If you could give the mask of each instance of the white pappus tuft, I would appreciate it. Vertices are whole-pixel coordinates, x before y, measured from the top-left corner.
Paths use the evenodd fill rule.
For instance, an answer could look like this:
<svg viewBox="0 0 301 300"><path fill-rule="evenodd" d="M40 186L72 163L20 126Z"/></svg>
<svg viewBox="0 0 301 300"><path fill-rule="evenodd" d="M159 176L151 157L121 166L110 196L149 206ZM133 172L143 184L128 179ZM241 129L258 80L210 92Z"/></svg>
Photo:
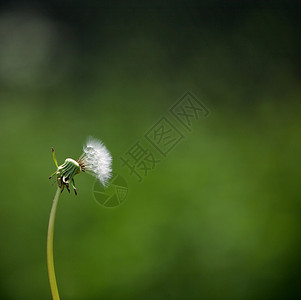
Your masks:
<svg viewBox="0 0 301 300"><path fill-rule="evenodd" d="M89 173L94 176L105 186L108 182L111 177L112 167L111 168L112 162L112 156L104 145L101 141L92 137L89 137L87 142L83 149L84 152L78 160L78 162L81 168L81 171Z"/></svg>

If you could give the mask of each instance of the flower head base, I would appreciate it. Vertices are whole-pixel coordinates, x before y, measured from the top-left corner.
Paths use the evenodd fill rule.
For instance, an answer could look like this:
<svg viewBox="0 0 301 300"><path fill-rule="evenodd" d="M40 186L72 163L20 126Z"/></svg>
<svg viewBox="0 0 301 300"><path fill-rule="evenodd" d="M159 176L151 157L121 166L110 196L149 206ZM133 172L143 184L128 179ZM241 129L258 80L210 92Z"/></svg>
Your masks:
<svg viewBox="0 0 301 300"><path fill-rule="evenodd" d="M69 193L70 191L69 184L71 184L73 188L76 195L77 195L77 190L75 186L74 179L73 177L81 171L80 167L77 161L74 160L68 157L62 165L58 166L57 165L53 148L52 148L54 160L56 164L57 168L57 171L52 174L49 178L51 180L52 176L56 175L59 188L63 191L64 187L65 189L65 186Z"/></svg>
<svg viewBox="0 0 301 300"><path fill-rule="evenodd" d="M82 172L86 172L94 176L105 186L110 178L112 170L111 167L112 162L112 158L109 152L102 142L94 138L90 137L86 145L83 149L83 153L77 161L76 161L68 157L62 165L58 166L57 161L55 157L54 149L52 148L53 159L57 169L49 178L50 180L55 174L57 178L57 183L62 192L65 187L70 192L69 184L71 184L74 191L77 196L77 190L75 186L74 180L74 176Z"/></svg>

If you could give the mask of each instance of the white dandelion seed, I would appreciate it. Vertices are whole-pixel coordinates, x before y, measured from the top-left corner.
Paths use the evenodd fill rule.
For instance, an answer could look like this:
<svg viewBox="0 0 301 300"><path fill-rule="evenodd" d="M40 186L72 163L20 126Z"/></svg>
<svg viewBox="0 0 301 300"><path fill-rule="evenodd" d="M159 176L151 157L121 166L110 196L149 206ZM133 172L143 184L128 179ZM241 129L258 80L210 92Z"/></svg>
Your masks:
<svg viewBox="0 0 301 300"><path fill-rule="evenodd" d="M78 160L78 162L81 168L81 171L89 173L95 177L105 186L108 182L111 177L112 169L111 164L112 166L112 157L111 155L103 143L99 140L92 137L89 137L87 142L83 149L84 152Z"/></svg>

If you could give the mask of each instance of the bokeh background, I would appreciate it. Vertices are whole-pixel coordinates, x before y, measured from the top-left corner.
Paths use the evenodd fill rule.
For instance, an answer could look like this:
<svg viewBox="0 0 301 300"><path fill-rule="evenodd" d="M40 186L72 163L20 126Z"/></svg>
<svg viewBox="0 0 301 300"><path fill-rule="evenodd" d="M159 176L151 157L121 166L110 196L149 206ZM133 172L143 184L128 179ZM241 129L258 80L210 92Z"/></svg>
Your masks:
<svg viewBox="0 0 301 300"><path fill-rule="evenodd" d="M0 259L0 299L51 299L46 262L46 238L49 213L56 188L47 178L55 170L50 149L55 147L59 164L67 157L78 158L88 134L102 139L112 154L114 171L124 177L128 185L128 194L125 204L113 209L105 208L97 204L92 195L94 179L86 174L76 177L79 196L63 192L58 209L54 242L56 273L61 299L301 299L301 244L300 161L301 146L300 97L300 3L296 1L59 1L0 1L0 129L1 144ZM183 94L187 89L209 108L210 115L195 122L190 133L178 124L185 137L140 184L119 159Z"/></svg>

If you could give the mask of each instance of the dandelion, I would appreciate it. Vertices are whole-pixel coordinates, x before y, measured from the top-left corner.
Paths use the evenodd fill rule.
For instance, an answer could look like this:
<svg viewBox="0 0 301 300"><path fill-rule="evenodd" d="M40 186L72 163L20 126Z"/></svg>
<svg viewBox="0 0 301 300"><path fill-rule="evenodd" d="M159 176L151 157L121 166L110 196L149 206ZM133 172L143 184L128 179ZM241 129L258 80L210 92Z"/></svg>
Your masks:
<svg viewBox="0 0 301 300"><path fill-rule="evenodd" d="M87 143L84 145L82 154L77 161L71 158L67 158L62 165L58 166L53 147L52 152L53 160L57 168L57 170L48 178L50 179L56 175L56 181L58 186L56 194L54 198L50 214L47 239L47 259L49 279L53 300L60 300L55 275L53 256L53 239L56 210L60 195L65 188L66 188L70 194L70 184L77 196L77 188L75 187L74 176L82 172L85 172L95 177L105 186L106 186L111 176L112 170L111 166L112 162L112 158L110 153L101 141L89 136Z"/></svg>
<svg viewBox="0 0 301 300"><path fill-rule="evenodd" d="M70 192L69 184L70 186L70 183L74 191L77 196L77 190L75 186L74 179L75 175L81 172L85 172L95 177L105 186L107 185L108 181L111 177L111 173L112 171L111 166L112 162L112 158L109 152L102 142L92 137L89 137L87 142L83 149L83 153L78 160L74 160L68 157L62 165L58 166L57 161L55 155L54 149L52 148L53 159L57 169L49 178L50 180L55 174L57 178L58 187L62 189L66 188Z"/></svg>

